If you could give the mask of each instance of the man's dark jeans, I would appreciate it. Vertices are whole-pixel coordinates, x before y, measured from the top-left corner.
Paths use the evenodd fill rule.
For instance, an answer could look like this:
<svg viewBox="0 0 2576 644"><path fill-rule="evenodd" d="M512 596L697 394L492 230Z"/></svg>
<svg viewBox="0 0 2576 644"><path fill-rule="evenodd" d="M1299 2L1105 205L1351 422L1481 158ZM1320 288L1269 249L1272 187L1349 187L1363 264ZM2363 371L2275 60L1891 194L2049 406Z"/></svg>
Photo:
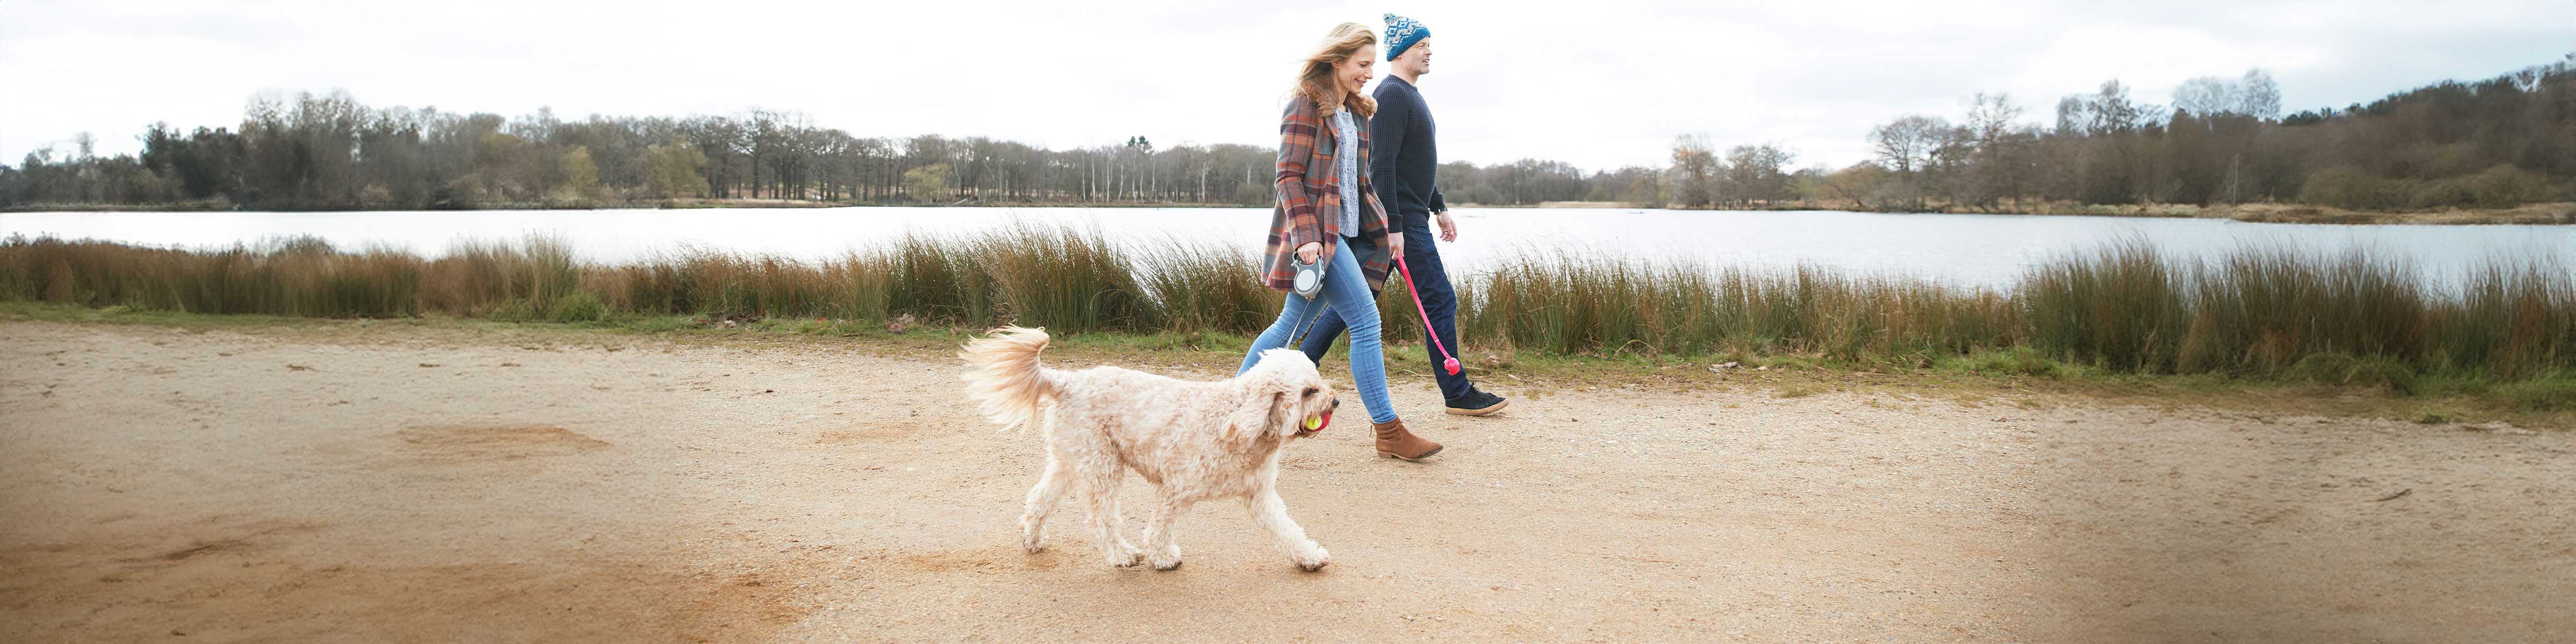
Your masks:
<svg viewBox="0 0 2576 644"><path fill-rule="evenodd" d="M1409 213L1401 217L1405 249L1404 262L1411 269L1414 286L1419 289L1422 304L1442 345L1455 351L1458 347L1455 328L1456 297L1436 247L1427 213ZM1344 334L1347 324L1329 309L1314 323L1300 347L1316 364L1322 364L1337 338ZM1464 371L1453 376L1440 367L1445 358L1426 340L1424 347L1444 400L1453 400L1469 392L1472 386ZM1391 275L1387 289L1402 289L1402 275Z"/></svg>

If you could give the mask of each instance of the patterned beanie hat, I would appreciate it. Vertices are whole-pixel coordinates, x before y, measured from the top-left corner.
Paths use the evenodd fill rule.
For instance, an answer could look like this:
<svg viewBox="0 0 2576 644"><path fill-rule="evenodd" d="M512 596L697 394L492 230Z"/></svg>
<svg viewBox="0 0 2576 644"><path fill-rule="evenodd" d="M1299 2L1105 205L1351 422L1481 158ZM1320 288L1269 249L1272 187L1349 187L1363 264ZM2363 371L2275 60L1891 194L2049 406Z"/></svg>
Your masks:
<svg viewBox="0 0 2576 644"><path fill-rule="evenodd" d="M1387 12L1384 16L1386 27L1384 40L1386 44L1386 59L1391 61L1400 56L1404 51L1417 42L1430 36L1429 30L1417 21Z"/></svg>

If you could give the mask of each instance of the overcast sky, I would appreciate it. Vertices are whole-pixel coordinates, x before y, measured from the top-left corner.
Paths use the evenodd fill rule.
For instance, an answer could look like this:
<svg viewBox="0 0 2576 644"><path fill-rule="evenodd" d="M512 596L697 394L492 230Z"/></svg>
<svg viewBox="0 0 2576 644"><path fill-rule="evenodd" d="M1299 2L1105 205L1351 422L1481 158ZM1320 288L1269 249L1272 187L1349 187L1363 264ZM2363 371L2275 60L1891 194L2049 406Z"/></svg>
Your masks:
<svg viewBox="0 0 2576 644"><path fill-rule="evenodd" d="M467 0L432 2L0 0L0 160L93 132L103 153L134 152L146 124L233 126L255 92L346 89L363 103L522 115L550 105L559 116L731 114L753 106L806 112L816 124L863 136L984 135L1059 147L1109 144L1140 133L1165 146L1188 142L1275 145L1276 116L1295 60L1337 21L1360 21L1380 29L1383 11L1412 16L1433 30L1438 56L1421 86L1437 119L1443 159L1493 163L1528 157L1568 161L1586 169L1661 163L1675 134L1705 133L1723 145L1773 141L1797 151L1799 166L1861 161L1868 127L1909 112L1955 118L1975 91L2009 91L2036 122L2052 118L2055 99L2117 77L2160 105L2182 79L2268 68L2280 81L2287 110L2346 105L2437 80L2483 78L2576 52L2576 0L2093 1L1521 2L1277 2L1177 8L1166 2L726 2Z"/></svg>

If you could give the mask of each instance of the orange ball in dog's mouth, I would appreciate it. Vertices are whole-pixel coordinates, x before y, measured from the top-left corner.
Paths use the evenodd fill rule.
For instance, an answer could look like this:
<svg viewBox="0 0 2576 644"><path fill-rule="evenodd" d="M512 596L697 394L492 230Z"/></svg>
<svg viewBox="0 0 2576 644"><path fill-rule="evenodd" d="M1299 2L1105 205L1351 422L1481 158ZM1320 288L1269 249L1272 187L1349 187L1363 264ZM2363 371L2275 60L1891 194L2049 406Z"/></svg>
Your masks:
<svg viewBox="0 0 2576 644"><path fill-rule="evenodd" d="M1304 423L1303 433L1311 434L1319 432L1325 427L1329 425L1331 415L1330 411L1317 416L1310 416Z"/></svg>

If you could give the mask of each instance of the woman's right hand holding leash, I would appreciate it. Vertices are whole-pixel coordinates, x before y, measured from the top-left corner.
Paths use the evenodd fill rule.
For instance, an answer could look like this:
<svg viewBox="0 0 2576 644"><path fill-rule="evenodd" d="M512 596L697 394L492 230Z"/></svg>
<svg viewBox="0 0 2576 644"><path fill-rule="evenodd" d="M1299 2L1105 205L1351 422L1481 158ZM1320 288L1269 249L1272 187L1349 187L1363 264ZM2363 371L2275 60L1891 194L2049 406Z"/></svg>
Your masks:
<svg viewBox="0 0 2576 644"><path fill-rule="evenodd" d="M1301 262L1310 264L1316 262L1319 254L1321 246L1319 242L1308 242L1298 247L1295 251Z"/></svg>

